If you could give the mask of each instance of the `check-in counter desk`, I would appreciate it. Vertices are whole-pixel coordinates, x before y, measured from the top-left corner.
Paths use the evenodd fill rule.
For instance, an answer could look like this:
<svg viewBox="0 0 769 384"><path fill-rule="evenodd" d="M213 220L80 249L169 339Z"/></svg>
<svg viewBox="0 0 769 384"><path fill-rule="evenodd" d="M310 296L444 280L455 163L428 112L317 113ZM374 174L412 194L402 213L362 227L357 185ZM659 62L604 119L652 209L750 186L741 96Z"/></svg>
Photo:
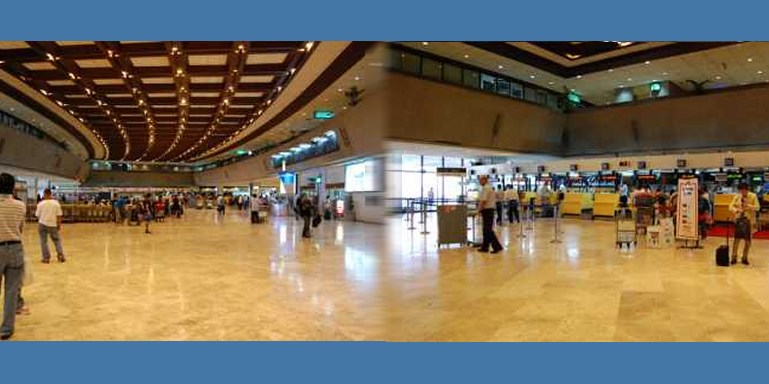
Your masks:
<svg viewBox="0 0 769 384"><path fill-rule="evenodd" d="M729 210L729 206L731 202L736 195L734 194L715 194L713 202L713 218L714 222L728 222L733 220L733 215Z"/></svg>
<svg viewBox="0 0 769 384"><path fill-rule="evenodd" d="M561 210L562 214L567 215L581 215L584 210L588 210L593 208L593 200L591 194L587 193L566 193L564 199L564 200L561 204Z"/></svg>
<svg viewBox="0 0 769 384"><path fill-rule="evenodd" d="M619 199L620 195L616 193L596 193L594 197L593 210L593 217L614 217L616 211L619 205Z"/></svg>

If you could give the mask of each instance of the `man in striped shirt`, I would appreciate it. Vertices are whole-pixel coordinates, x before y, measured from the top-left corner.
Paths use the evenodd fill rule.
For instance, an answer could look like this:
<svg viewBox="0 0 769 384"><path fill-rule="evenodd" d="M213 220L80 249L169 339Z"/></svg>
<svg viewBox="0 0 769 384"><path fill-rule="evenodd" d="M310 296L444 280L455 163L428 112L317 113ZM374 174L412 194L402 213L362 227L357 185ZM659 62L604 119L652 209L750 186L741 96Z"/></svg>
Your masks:
<svg viewBox="0 0 769 384"><path fill-rule="evenodd" d="M23 274L24 260L24 254L22 246L22 231L25 218L26 208L24 203L13 198L13 193L15 185L15 178L9 174L3 172L0 176L0 279L4 279L4 299L2 324L0 328L0 339L7 340L13 335L18 296Z"/></svg>

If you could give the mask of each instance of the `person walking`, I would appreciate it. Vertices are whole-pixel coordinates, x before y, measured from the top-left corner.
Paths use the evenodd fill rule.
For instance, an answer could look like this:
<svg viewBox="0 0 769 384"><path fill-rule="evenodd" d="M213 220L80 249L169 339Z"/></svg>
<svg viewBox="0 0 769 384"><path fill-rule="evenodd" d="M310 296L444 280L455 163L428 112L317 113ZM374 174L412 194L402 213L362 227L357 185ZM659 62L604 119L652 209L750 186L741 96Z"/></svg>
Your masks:
<svg viewBox="0 0 769 384"><path fill-rule="evenodd" d="M254 195L250 200L250 214L251 222L252 224L257 223L259 223L259 218L260 202L256 195Z"/></svg>
<svg viewBox="0 0 769 384"><path fill-rule="evenodd" d="M492 186L488 184L488 176L483 175L479 179L481 186L479 210L481 211L482 218L483 242L479 250L482 252L489 252L489 247L492 247L491 253L494 254L500 252L503 248L498 239L493 229L496 204L496 194Z"/></svg>
<svg viewBox="0 0 769 384"><path fill-rule="evenodd" d="M505 194L502 185L500 185L495 193L496 203L495 207L496 209L496 223L499 227L503 224L503 213L504 209L503 204L505 200L504 198Z"/></svg>
<svg viewBox="0 0 769 384"><path fill-rule="evenodd" d="M14 333L16 312L20 309L18 301L24 272L24 253L22 243L22 234L26 213L25 203L13 198L13 193L15 186L15 178L7 173L1 173L0 178L0 279L5 284L0 284L4 290L3 318L0 327L0 340L9 340Z"/></svg>
<svg viewBox="0 0 769 384"><path fill-rule="evenodd" d="M756 214L760 208L760 205L756 194L749 191L748 183L741 183L738 187L739 192L732 200L729 206L729 210L734 214L735 220L735 236L731 264L736 264L737 260L738 249L740 242L744 242L742 256L741 260L742 264L749 265L748 255L752 240L753 228L756 228Z"/></svg>
<svg viewBox="0 0 769 384"><path fill-rule="evenodd" d="M139 220L144 222L145 226L145 234L151 234L149 227L152 220L154 216L153 213L154 206L151 200L151 194L147 193L143 201L139 203L138 209L139 211Z"/></svg>
<svg viewBox="0 0 769 384"><path fill-rule="evenodd" d="M217 199L217 211L221 216L225 215L225 201L223 196L221 195L219 195Z"/></svg>
<svg viewBox="0 0 769 384"><path fill-rule="evenodd" d="M42 262L46 264L50 263L51 254L48 245L48 237L52 238L57 255L58 262L65 262L66 260L61 242L60 234L62 217L63 213L59 202L53 198L50 189L45 189L43 199L37 206L35 215L38 219L38 229L40 242L42 253Z"/></svg>
<svg viewBox="0 0 769 384"><path fill-rule="evenodd" d="M520 223L519 203L519 194L517 189L512 185L507 185L504 197L508 204L507 208L508 220L512 224L515 218L516 222Z"/></svg>
<svg viewBox="0 0 769 384"><path fill-rule="evenodd" d="M302 238L311 238L311 233L310 226L316 210L315 206L312 199L305 193L303 193L299 201L299 213L303 219L303 229Z"/></svg>

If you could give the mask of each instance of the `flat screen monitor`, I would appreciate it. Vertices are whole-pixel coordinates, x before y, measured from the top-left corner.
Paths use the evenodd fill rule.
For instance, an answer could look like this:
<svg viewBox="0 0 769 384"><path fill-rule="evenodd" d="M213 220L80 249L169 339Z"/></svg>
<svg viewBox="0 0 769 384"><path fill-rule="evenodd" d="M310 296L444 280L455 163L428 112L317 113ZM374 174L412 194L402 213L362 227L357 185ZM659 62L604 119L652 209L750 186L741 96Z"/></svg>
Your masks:
<svg viewBox="0 0 769 384"><path fill-rule="evenodd" d="M381 178L379 163L373 160L368 160L361 162L347 165L345 171L345 190L348 192L367 192L380 191L381 187L380 182Z"/></svg>

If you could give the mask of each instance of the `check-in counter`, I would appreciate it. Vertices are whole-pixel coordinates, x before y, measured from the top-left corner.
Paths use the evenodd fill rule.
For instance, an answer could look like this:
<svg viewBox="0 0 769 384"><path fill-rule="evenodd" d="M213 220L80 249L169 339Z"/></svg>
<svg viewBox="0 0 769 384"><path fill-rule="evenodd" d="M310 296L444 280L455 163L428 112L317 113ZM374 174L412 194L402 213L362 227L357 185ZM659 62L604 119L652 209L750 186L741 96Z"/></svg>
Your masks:
<svg viewBox="0 0 769 384"><path fill-rule="evenodd" d="M615 213L619 205L619 199L620 195L616 193L596 193L594 198L593 209L593 217L614 217Z"/></svg>
<svg viewBox="0 0 769 384"><path fill-rule="evenodd" d="M736 195L734 194L715 194L713 202L713 218L714 222L728 222L733 220L733 215L729 210L729 206L731 202Z"/></svg>
<svg viewBox="0 0 769 384"><path fill-rule="evenodd" d="M590 193L566 193L564 199L564 200L561 204L561 210L562 214L567 215L581 215L583 210L593 209L593 201Z"/></svg>

